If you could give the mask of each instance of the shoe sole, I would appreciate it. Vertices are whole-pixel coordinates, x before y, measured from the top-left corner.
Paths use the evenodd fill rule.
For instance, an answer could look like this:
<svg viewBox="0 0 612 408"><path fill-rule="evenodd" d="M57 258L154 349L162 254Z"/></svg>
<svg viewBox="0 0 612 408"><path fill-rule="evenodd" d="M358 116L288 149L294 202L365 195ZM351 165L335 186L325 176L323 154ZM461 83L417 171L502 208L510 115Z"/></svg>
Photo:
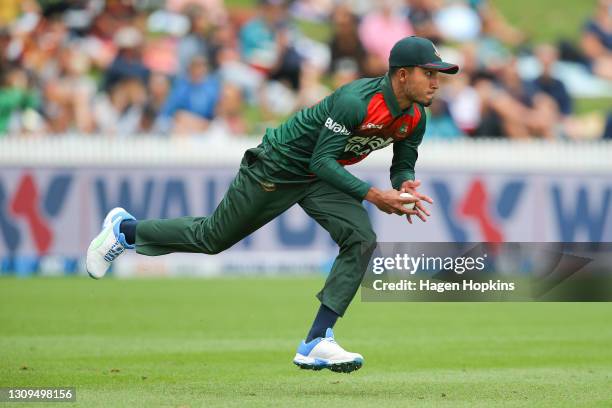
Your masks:
<svg viewBox="0 0 612 408"><path fill-rule="evenodd" d="M323 369L328 369L334 372L341 373L350 373L359 370L363 365L363 360L359 359L355 359L357 360L346 362L332 363L322 360L316 360L314 364L307 363L296 361L294 359L293 363L301 369L308 370L319 371Z"/></svg>

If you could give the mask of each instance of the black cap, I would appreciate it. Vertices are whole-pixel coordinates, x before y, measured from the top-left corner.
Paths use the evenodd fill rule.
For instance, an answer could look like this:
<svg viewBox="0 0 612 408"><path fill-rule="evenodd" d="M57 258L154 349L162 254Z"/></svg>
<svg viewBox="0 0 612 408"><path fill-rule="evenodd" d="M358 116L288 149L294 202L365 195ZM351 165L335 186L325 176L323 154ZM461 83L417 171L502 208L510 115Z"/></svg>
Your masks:
<svg viewBox="0 0 612 408"><path fill-rule="evenodd" d="M428 39L415 36L406 37L398 41L393 47L390 53L389 60L389 67L400 67L417 66L440 71L449 74L456 74L460 68L456 65L442 61L440 54L434 44Z"/></svg>

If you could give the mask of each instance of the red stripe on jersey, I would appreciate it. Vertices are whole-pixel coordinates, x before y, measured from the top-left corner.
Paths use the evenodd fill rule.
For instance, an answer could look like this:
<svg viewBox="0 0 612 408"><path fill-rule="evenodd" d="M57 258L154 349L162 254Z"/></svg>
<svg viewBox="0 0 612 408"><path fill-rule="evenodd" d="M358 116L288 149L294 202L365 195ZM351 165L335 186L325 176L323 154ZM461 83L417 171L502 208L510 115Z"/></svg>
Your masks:
<svg viewBox="0 0 612 408"><path fill-rule="evenodd" d="M386 125L392 120L392 116L386 104L382 93L376 93L370 100L367 110L366 116L361 124L360 129L372 129L376 127L374 126Z"/></svg>
<svg viewBox="0 0 612 408"><path fill-rule="evenodd" d="M365 117L355 133L363 135L374 134L380 135L386 137L391 137L395 140L401 140L409 136L418 124L421 118L421 112L416 105L413 109L413 116L405 114L393 119L393 117L385 101L382 93L376 93L370 100Z"/></svg>

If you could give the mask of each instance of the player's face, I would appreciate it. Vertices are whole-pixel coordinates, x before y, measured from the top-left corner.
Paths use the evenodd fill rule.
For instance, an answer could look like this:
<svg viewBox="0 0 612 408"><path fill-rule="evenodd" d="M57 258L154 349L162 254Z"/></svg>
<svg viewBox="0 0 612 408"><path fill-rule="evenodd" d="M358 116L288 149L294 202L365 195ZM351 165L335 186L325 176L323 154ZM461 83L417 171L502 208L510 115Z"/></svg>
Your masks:
<svg viewBox="0 0 612 408"><path fill-rule="evenodd" d="M406 97L410 100L421 104L425 106L430 106L433 100L434 95L439 86L438 77L438 71L417 67L413 67L415 69L407 70L405 79L403 86Z"/></svg>

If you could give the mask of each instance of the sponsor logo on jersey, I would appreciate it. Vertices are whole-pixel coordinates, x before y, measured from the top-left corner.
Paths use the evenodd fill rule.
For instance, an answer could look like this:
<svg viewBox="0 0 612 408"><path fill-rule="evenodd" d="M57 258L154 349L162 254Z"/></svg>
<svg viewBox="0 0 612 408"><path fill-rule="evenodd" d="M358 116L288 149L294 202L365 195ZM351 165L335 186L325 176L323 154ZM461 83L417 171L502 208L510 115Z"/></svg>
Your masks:
<svg viewBox="0 0 612 408"><path fill-rule="evenodd" d="M354 136L349 138L345 147L345 152L351 152L356 155L361 155L368 154L375 150L383 148L387 146L393 142L393 139L379 136Z"/></svg>
<svg viewBox="0 0 612 408"><path fill-rule="evenodd" d="M361 129L382 129L384 126L384 124L366 123L368 124L362 125Z"/></svg>
<svg viewBox="0 0 612 408"><path fill-rule="evenodd" d="M337 134L347 135L347 136L352 134L346 127L334 121L332 118L328 117L325 122L325 127L329 129L333 132Z"/></svg>

